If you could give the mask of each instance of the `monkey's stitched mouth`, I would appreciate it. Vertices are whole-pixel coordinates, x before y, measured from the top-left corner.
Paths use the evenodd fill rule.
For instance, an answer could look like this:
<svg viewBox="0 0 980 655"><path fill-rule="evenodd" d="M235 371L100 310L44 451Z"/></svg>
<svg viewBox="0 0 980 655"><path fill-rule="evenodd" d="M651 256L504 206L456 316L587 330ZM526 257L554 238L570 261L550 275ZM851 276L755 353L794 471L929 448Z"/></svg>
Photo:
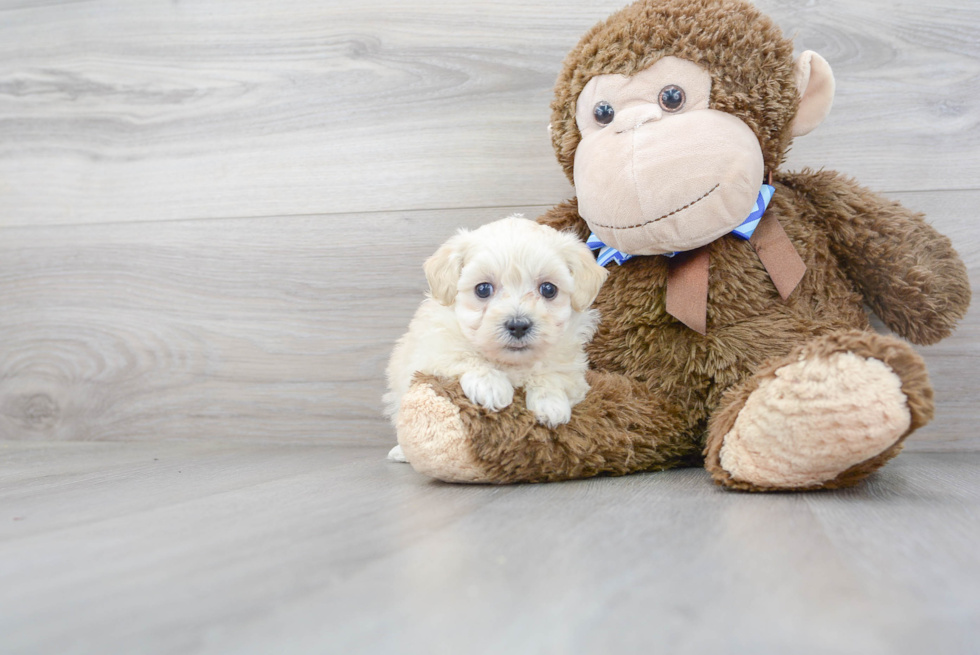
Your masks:
<svg viewBox="0 0 980 655"><path fill-rule="evenodd" d="M631 229L641 227L661 220L671 216L691 207L707 197L721 185L718 183L703 195L695 200L660 217L638 224L626 226L617 226L595 223L596 226L609 229Z"/></svg>

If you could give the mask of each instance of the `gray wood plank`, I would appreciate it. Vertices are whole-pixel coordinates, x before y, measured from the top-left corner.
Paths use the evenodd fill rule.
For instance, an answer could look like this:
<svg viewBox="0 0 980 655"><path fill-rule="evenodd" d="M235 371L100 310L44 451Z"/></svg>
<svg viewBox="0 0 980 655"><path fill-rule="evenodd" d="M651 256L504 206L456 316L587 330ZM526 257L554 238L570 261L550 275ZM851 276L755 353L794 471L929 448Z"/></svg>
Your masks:
<svg viewBox="0 0 980 655"><path fill-rule="evenodd" d="M460 226L474 226L508 214L499 209L318 217L164 222L3 229L0 241L0 431L3 438L100 440L193 438L344 443L390 442L391 428L379 417L384 368L394 340L403 333L426 288L420 263Z"/></svg>
<svg viewBox="0 0 980 655"><path fill-rule="evenodd" d="M980 563L974 554L980 531L980 454L903 454L862 488L804 495L750 495L718 491L701 469L554 484L501 487L440 485L383 458L385 449L178 443L147 444L1 444L0 467L16 477L0 477L0 627L4 652L195 653L430 653L434 652L595 653L970 653L980 637Z"/></svg>
<svg viewBox="0 0 980 655"><path fill-rule="evenodd" d="M572 0L560 4L511 0L327 3L305 0L189 3L112 0L42 4L7 0L0 9L0 225L24 225L551 204L571 194L553 156L547 134L551 88L565 54L588 28L624 3L619 0ZM970 0L925 3L767 0L759 2L803 48L821 50L838 74L838 98L828 123L794 147L789 164L836 167L881 190L977 189L980 140L980 6Z"/></svg>
<svg viewBox="0 0 980 655"><path fill-rule="evenodd" d="M508 214L509 208L258 219L187 221L0 229L0 436L10 439L96 440L233 439L259 442L392 443L392 431L379 415L383 372L393 342L404 331L426 287L420 263L459 226L474 226ZM953 338L924 350L937 391L937 420L914 436L909 447L935 449L980 448L977 431L980 357L980 313L974 308ZM969 263L974 286L980 281L980 245L972 222L980 191L896 195L910 206L929 210L938 228L951 235ZM529 217L545 208L522 207Z"/></svg>

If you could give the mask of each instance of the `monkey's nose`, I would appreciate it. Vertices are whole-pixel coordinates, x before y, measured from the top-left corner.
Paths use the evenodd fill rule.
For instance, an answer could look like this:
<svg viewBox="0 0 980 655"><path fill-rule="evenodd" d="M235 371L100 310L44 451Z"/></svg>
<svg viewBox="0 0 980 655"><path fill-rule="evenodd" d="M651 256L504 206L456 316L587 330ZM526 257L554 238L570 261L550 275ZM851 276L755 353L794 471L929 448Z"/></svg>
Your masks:
<svg viewBox="0 0 980 655"><path fill-rule="evenodd" d="M532 326L532 322L529 320L521 318L512 318L505 323L505 327L510 334L512 336L516 339L522 339Z"/></svg>
<svg viewBox="0 0 980 655"><path fill-rule="evenodd" d="M621 133L636 129L645 124L654 121L660 120L663 116L662 110L659 105L652 105L648 104L626 110L616 117L617 122L622 126L616 133Z"/></svg>

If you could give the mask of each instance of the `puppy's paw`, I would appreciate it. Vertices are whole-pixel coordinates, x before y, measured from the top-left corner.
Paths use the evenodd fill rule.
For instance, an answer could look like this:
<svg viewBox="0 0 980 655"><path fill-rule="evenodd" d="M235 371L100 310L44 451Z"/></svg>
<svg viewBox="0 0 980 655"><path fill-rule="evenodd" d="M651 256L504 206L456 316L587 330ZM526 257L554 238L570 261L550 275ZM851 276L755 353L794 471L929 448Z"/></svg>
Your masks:
<svg viewBox="0 0 980 655"><path fill-rule="evenodd" d="M497 411L510 405L513 400L514 389L506 375L494 368L484 373L470 372L461 375L460 382L464 393L470 401L492 411Z"/></svg>
<svg viewBox="0 0 980 655"><path fill-rule="evenodd" d="M526 402L528 409L534 413L539 422L551 428L570 422L571 417L571 404L566 394L562 391L528 388L526 392Z"/></svg>
<svg viewBox="0 0 980 655"><path fill-rule="evenodd" d="M408 461L400 445L397 445L388 452L387 459L390 461L396 462L407 463Z"/></svg>

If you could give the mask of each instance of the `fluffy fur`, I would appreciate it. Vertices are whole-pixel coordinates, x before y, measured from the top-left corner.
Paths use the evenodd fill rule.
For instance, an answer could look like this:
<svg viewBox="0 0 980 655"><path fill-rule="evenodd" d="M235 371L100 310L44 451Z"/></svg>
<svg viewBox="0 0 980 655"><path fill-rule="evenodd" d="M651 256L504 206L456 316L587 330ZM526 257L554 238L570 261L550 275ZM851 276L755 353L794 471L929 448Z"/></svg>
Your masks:
<svg viewBox="0 0 980 655"><path fill-rule="evenodd" d="M579 135L575 122L576 97L592 76L609 73L633 74L668 54L701 64L712 73L711 107L736 115L756 133L777 190L767 212L776 217L807 266L806 275L785 303L750 244L728 235L711 243L706 335L697 334L665 313L666 258L639 256L611 269L595 305L604 318L588 348L590 391L568 423L550 429L533 421L520 392L505 410L489 413L469 401L451 378L424 376L416 382L432 392L427 398L458 409L445 424L434 419L399 431L400 443L415 444L452 432L457 462L466 462L466 480L500 483L559 480L605 474L616 475L704 463L718 485L750 491L833 488L855 484L896 455L904 439L933 416L932 390L923 362L906 342L871 332L865 302L897 336L919 344L932 344L949 335L967 310L971 295L966 269L948 239L934 230L922 217L832 171L787 173L778 169L792 140L791 125L800 101L793 77L792 43L751 4L737 0L641 0L594 27L568 57L556 85L552 134L557 157L570 179ZM750 396L786 366L804 359L832 359L837 352L879 361L896 376L911 422L893 443L829 478L817 467L784 485L739 479L721 466L720 451ZM572 199L541 216L541 223L586 237L590 230ZM450 481L461 476L452 464L432 464L424 472ZM802 445L796 454L803 461L812 448Z"/></svg>
<svg viewBox="0 0 980 655"><path fill-rule="evenodd" d="M431 293L417 311L406 334L396 343L387 371L389 391L385 396L386 412L397 425L400 404L416 372L459 379L467 399L487 410L498 411L511 404L515 387L524 387L528 407L540 422L551 427L568 422L572 408L587 395L585 343L592 337L597 323L598 313L588 310L608 273L596 264L590 250L574 236L520 217L510 217L483 226L473 232L462 230L439 249L424 265ZM542 289L551 284L557 293L550 299ZM482 299L477 292L480 288L491 295Z"/></svg>

